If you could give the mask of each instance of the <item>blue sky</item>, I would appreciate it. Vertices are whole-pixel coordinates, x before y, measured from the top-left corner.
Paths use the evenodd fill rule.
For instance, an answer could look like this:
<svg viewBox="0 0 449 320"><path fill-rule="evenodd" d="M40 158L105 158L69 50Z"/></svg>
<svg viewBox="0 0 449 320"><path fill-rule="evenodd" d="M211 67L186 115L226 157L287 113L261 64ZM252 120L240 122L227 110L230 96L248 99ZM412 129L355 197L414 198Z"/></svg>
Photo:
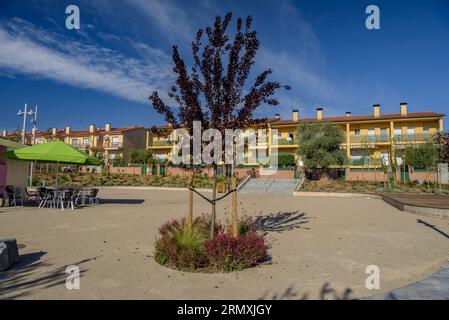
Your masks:
<svg viewBox="0 0 449 320"><path fill-rule="evenodd" d="M261 116L269 116L279 112L283 118L291 118L291 110L299 108L301 117L314 116L316 106L324 106L325 115L335 115L350 111L354 114L370 114L374 103L380 103L382 113L398 112L400 102L408 101L410 111L436 111L448 113L449 102L449 0L414 1L340 0L269 1L259 0L230 1L108 0L74 1L53 1L1 0L0 6L0 129L14 130L20 123L16 114L26 101L30 106L39 105L39 129L70 126L75 129L85 129L91 122L103 127L105 122L111 122L114 127L136 125L149 126L163 122L163 118L154 111L147 98L154 89L166 93L173 80L170 46L177 44L186 60L190 59L190 43L198 29L211 25L216 14L223 14L230 10L237 16L252 15L261 43L253 73L269 67L275 70L271 78L290 85L293 90L279 92L280 106L261 106L257 113ZM81 14L81 30L69 30L65 28L65 7L70 4L78 4ZM365 26L365 7L374 3L380 7L381 30L367 30Z"/></svg>

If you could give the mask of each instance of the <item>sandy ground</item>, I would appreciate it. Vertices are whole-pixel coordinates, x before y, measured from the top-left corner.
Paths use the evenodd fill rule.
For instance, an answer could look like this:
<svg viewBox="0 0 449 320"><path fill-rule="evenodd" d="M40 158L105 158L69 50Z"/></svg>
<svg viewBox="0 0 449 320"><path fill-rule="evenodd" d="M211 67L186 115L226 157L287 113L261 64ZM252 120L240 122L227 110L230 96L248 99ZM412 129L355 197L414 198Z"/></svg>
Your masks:
<svg viewBox="0 0 449 320"><path fill-rule="evenodd" d="M187 195L186 191L120 190L107 189L99 192L105 203L100 206L62 212L54 209L16 208L0 208L0 238L16 237L20 246L21 262L8 271L0 273L0 298L51 299L300 299L318 299L324 289L326 299L341 298L350 290L349 298L354 298L382 293L428 276L445 264L449 258L449 220L430 218L401 212L378 199L358 198L273 196L245 194L239 195L240 208L249 214L274 215L268 218L265 225L271 245L272 263L239 272L224 274L198 274L171 270L155 263L152 256L158 226L170 218L183 216L186 211ZM68 290L65 285L67 265L78 265L81 272L81 290ZM365 289L366 269L367 265L377 265L380 269L380 290ZM197 196L194 203L195 214L206 212L209 206ZM230 199L221 203L218 212L222 218Z"/></svg>

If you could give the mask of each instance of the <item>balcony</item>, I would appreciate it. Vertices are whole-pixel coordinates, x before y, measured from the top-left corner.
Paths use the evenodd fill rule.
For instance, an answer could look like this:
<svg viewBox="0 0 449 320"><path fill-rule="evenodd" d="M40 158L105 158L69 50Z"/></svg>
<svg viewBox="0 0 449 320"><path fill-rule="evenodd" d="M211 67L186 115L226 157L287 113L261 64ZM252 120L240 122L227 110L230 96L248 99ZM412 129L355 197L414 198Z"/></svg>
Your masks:
<svg viewBox="0 0 449 320"><path fill-rule="evenodd" d="M350 138L350 143L368 144L377 143L386 143L390 142L390 136L388 135L384 135L380 134L382 135L351 135Z"/></svg>
<svg viewBox="0 0 449 320"><path fill-rule="evenodd" d="M278 138L278 145L280 146L297 145L298 143L298 139L290 139L282 138ZM273 140L272 141L273 143Z"/></svg>
<svg viewBox="0 0 449 320"><path fill-rule="evenodd" d="M92 146L89 144L80 144L76 145L72 145L72 147L78 150L84 151L90 148Z"/></svg>
<svg viewBox="0 0 449 320"><path fill-rule="evenodd" d="M369 166L367 167L373 166L378 167L382 166L382 159L378 158L367 157L363 158L351 158L347 160L347 164L351 166Z"/></svg>
<svg viewBox="0 0 449 320"><path fill-rule="evenodd" d="M103 145L104 149L119 149L123 148L123 143L119 142L107 142L105 141Z"/></svg>
<svg viewBox="0 0 449 320"><path fill-rule="evenodd" d="M433 136L432 134L403 134L399 135L394 135L394 142L398 143L417 142L425 142L430 140L434 137Z"/></svg>
<svg viewBox="0 0 449 320"><path fill-rule="evenodd" d="M167 140L153 140L150 145L150 147L172 147L174 144L174 142Z"/></svg>

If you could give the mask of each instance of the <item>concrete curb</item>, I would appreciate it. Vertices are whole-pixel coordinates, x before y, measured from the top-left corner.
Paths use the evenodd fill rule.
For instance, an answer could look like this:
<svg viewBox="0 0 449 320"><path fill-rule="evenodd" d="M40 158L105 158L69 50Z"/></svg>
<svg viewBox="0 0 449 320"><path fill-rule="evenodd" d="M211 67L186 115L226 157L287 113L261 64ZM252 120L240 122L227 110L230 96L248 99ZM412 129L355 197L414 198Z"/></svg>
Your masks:
<svg viewBox="0 0 449 320"><path fill-rule="evenodd" d="M98 186L100 187L95 187L101 190L145 190L166 191L188 191L188 188L182 187L154 187L146 186L148 187L142 186ZM196 189L197 191L202 192L212 192L212 189Z"/></svg>
<svg viewBox="0 0 449 320"><path fill-rule="evenodd" d="M449 209L435 208L420 206L404 204L397 200L390 198L387 196L382 196L382 199L387 203L395 207L399 210L409 213L427 216L432 217L445 218L449 218Z"/></svg>
<svg viewBox="0 0 449 320"><path fill-rule="evenodd" d="M296 196L300 196L321 197L336 197L357 198L363 198L378 199L382 199L382 197L378 195L371 194L355 193L350 193L318 192L307 192L301 191L303 192L294 192L293 195Z"/></svg>

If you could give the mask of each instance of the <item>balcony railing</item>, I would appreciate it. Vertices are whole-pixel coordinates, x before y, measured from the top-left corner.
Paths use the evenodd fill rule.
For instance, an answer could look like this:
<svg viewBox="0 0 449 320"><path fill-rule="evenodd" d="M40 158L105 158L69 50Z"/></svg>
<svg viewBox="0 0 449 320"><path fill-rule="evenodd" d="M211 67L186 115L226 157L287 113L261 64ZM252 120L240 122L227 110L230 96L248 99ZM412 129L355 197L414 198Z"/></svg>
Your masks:
<svg viewBox="0 0 449 320"><path fill-rule="evenodd" d="M384 135L380 134L382 135L354 135L350 136L350 143L362 143L360 144L366 143L370 143L389 142L390 140L390 136L388 135Z"/></svg>
<svg viewBox="0 0 449 320"><path fill-rule="evenodd" d="M118 149L123 147L123 143L119 142L104 142L103 147L109 149Z"/></svg>
<svg viewBox="0 0 449 320"><path fill-rule="evenodd" d="M282 138L278 138L278 145L293 145L298 144L298 139L290 139Z"/></svg>
<svg viewBox="0 0 449 320"><path fill-rule="evenodd" d="M90 148L90 144L80 144L76 145L73 145L71 146L79 150L88 150L86 149Z"/></svg>
<svg viewBox="0 0 449 320"><path fill-rule="evenodd" d="M397 143L406 142L424 142L432 139L433 135L431 134L403 134L399 135L394 135L394 142L399 142Z"/></svg>
<svg viewBox="0 0 449 320"><path fill-rule="evenodd" d="M356 166L381 166L382 164L382 159L378 158L375 158L367 157L365 158L351 158L347 160L347 162L349 165Z"/></svg>
<svg viewBox="0 0 449 320"><path fill-rule="evenodd" d="M156 147L163 146L173 146L174 144L174 142L167 140L153 140L150 145L151 146L155 147L156 145Z"/></svg>

